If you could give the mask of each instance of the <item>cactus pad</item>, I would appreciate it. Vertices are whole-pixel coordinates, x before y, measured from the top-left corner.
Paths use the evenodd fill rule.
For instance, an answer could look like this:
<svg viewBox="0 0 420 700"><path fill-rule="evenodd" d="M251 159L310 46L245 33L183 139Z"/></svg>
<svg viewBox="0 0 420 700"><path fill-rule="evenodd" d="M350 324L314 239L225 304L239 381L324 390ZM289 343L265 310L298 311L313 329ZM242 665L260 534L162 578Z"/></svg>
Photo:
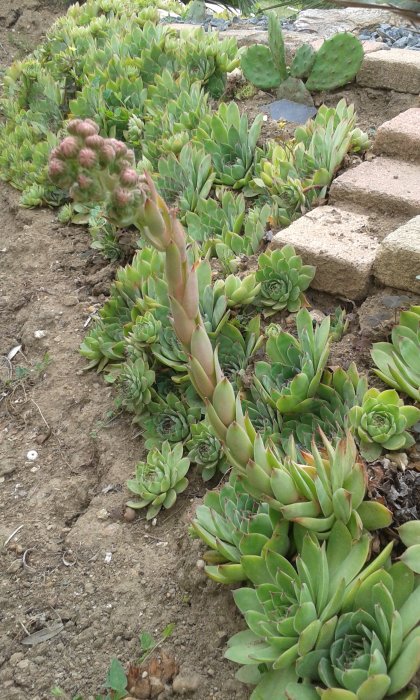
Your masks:
<svg viewBox="0 0 420 700"><path fill-rule="evenodd" d="M257 87L263 90L268 90L272 88L278 87L281 81L281 76L273 60L270 50L267 46L257 44L249 47L242 55L241 60L241 68L246 79Z"/></svg>
<svg viewBox="0 0 420 700"><path fill-rule="evenodd" d="M361 42L353 35L349 33L338 33L331 38L325 41L317 53L315 59L313 66L305 86L312 91L330 90L344 85L354 79L361 66L363 58L363 48Z"/></svg>
<svg viewBox="0 0 420 700"><path fill-rule="evenodd" d="M297 50L291 65L290 68L290 75L295 78L307 78L314 64L316 56L316 53L312 46L308 44L303 44Z"/></svg>

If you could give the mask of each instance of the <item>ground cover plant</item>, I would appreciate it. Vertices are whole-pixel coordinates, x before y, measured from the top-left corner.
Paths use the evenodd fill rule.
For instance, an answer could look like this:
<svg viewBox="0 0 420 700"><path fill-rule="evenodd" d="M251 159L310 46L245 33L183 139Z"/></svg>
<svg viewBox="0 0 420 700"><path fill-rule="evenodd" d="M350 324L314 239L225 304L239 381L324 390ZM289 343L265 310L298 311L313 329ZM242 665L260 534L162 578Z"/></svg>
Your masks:
<svg viewBox="0 0 420 700"><path fill-rule="evenodd" d="M64 189L52 184L47 174L47 156L63 135L67 118L95 118L102 136L121 139L135 151L138 171L147 168L165 199L180 209L181 219L193 239L206 246L204 252L219 258L226 271L235 271L237 256L257 254L269 224L284 225L325 199L328 186L347 153L362 152L368 145L367 137L356 128L354 110L341 101L336 110L321 110L312 124L296 130L295 139L282 145L261 143L262 114L251 125L234 102L214 104L225 92L227 73L240 64L236 42L199 29L185 37L158 23L157 8L136 0L91 0L81 6L75 5L51 27L45 42L28 57L6 71L1 109L5 120L0 126L0 176L22 191L23 206L60 205L59 221L89 224L94 246L111 259L119 258L118 226L105 218L100 203L71 204Z"/></svg>
<svg viewBox="0 0 420 700"><path fill-rule="evenodd" d="M204 291L214 301L218 284L205 279L195 246L188 247L188 238L173 208L168 208L147 172L140 175L133 170L133 156L124 144L100 137L94 122L75 120L68 125L70 134L52 154L49 169L51 178L79 202L101 201L107 219L137 225L147 246L137 255L149 261L142 278L133 276L132 269L123 270L124 332L131 333L133 321L157 306L171 312L176 351L166 383L179 391L150 412L149 391L142 380L147 377L143 354L131 355L113 329L111 337L93 360L111 373L117 372L127 356L131 362L142 361L138 387L146 412L135 417L151 441L175 435L174 472L166 475L158 448L154 446L148 465L138 465L139 508L151 504L154 515L164 502L173 503L178 483L183 487L188 461L180 467L184 444L189 444L192 423L206 421L217 463L220 453L214 440L218 438L231 472L225 491L210 493L193 523L192 531L208 545L208 574L222 583L247 581L249 586L235 591L235 600L249 628L230 639L226 656L242 666L237 677L254 686L254 700L359 699L370 697L413 700L418 693L410 684L420 664L419 526L414 520L401 527L401 541L407 548L398 562L391 558L392 540L374 557L371 531L390 527L393 515L383 503L368 497L366 464L357 452L356 440L364 448L368 440L387 449L400 448L410 436L404 434L420 414L413 405L405 412L398 394L368 391L356 368L328 370L326 366L331 342L329 317L315 325L304 307L296 315L297 337L270 323L263 336L258 315L249 320L239 302L237 314L216 317L202 314ZM287 294L294 305L313 274L289 248L270 270L269 289L283 303ZM393 362L407 371L397 355L406 351L407 323L409 340L418 351L418 314L415 306L400 326L387 357L390 376ZM253 400L267 405L268 437L253 424L249 408ZM248 366L256 352L264 350L271 362L261 368ZM302 444L297 427L303 414L311 441L309 446ZM144 323L155 343L159 329L149 315ZM262 285L252 300L256 307L265 279L258 281L258 271L254 282ZM289 423L290 437L285 442L282 428ZM152 258L161 272L152 276ZM232 286L237 292L241 285L240 277ZM171 448L167 442L162 449L169 455ZM109 314L115 313L111 296ZM266 271L267 255L260 270Z"/></svg>

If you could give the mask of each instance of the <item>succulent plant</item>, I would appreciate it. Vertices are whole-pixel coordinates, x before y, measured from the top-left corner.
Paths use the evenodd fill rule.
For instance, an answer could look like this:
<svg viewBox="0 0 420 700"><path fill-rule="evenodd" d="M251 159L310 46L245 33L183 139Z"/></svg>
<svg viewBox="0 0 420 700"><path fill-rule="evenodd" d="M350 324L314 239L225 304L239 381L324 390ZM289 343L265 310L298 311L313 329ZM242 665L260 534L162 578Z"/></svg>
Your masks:
<svg viewBox="0 0 420 700"><path fill-rule="evenodd" d="M125 343L122 337L120 325L106 323L100 320L85 337L80 347L80 354L90 362L86 369L96 368L99 373L110 363L120 363L125 357Z"/></svg>
<svg viewBox="0 0 420 700"><path fill-rule="evenodd" d="M331 319L330 330L330 336L331 340L336 342L340 341L345 334L348 328L349 324L349 320L347 316L346 310L340 307L336 307L334 314Z"/></svg>
<svg viewBox="0 0 420 700"><path fill-rule="evenodd" d="M260 330L260 317L256 315L247 325L244 333L232 323L226 323L223 327L217 339L218 355L219 362L225 376L229 378L235 385L239 386L244 378L245 373L251 359L262 345L265 340Z"/></svg>
<svg viewBox="0 0 420 700"><path fill-rule="evenodd" d="M265 330L268 336L266 347L266 353L270 362L262 361L257 362L255 366L255 377L254 382L262 399L267 401L282 414L300 414L312 410L317 406L316 395L329 354L329 318L327 317L314 329L309 312L305 309L301 309L296 316L297 338L282 330L274 324Z"/></svg>
<svg viewBox="0 0 420 700"><path fill-rule="evenodd" d="M129 412L135 414L138 418L143 415L152 399L151 389L155 380L155 372L149 368L147 361L144 357L137 356L136 359L127 361L117 370L110 373L106 376L107 381L112 382L116 381L120 389L121 405Z"/></svg>
<svg viewBox="0 0 420 700"><path fill-rule="evenodd" d="M149 417L140 419L145 438L145 445L147 449L151 449L156 446L159 447L165 441L172 443L185 443L191 436L191 425L201 419L201 408L196 406L191 406L184 400L179 398L172 392L163 399L154 392L153 395L153 401L148 404Z"/></svg>
<svg viewBox="0 0 420 700"><path fill-rule="evenodd" d="M275 13L269 13L268 46L262 45L252 45L241 55L241 66L246 79L261 89L268 90L281 87L292 78L299 81L301 87L309 91L331 90L346 84L354 79L360 68L363 58L363 49L360 41L352 34L343 32L337 34L325 41L317 52L308 44L303 44L297 51L289 68L286 64L284 42L280 22ZM295 92L299 93L300 88L296 87ZM305 86L301 80L306 80Z"/></svg>
<svg viewBox="0 0 420 700"><path fill-rule="evenodd" d="M285 416L282 424L280 444L287 455L290 436L292 436L298 448L310 451L313 441L322 446L321 430L329 440L344 437L350 426L348 418L350 409L354 406L360 406L368 387L366 377L359 375L356 367L353 362L345 372L342 368L338 368L333 371L324 370L321 381L316 392L316 404L312 412L301 414L295 417Z"/></svg>
<svg viewBox="0 0 420 700"><path fill-rule="evenodd" d="M246 255L250 256L258 252L265 235L267 223L271 213L271 208L268 204L248 210L245 220L243 233L239 234L226 228L222 234L220 242L216 241L215 248L217 257L221 260L234 260L237 256Z"/></svg>
<svg viewBox="0 0 420 700"><path fill-rule="evenodd" d="M199 423L191 425L191 439L186 443L186 447L190 461L196 465L202 476L204 482L213 478L216 473L226 474L228 467L221 442L215 435L206 421L202 421Z"/></svg>
<svg viewBox="0 0 420 700"><path fill-rule="evenodd" d="M384 450L403 450L412 446L415 442L414 437L406 431L420 420L420 409L413 406L405 406L396 391L392 389L381 392L373 387L366 392L361 406L354 406L350 411L349 416L350 422L360 446L361 454L369 461L373 461L379 457Z"/></svg>
<svg viewBox="0 0 420 700"><path fill-rule="evenodd" d="M258 115L252 125L248 128L248 120L246 115L241 115L235 101L230 103L221 103L216 113L203 119L196 133L195 139L211 156L215 172L215 184L230 186L235 190L243 188L251 178L257 151L257 143L260 133L263 115Z"/></svg>
<svg viewBox="0 0 420 700"><path fill-rule="evenodd" d="M372 358L377 368L376 373L386 384L406 394L416 401L420 401L420 306L413 306L407 311L401 312L398 325L393 328L390 343L380 342L374 344L371 353Z"/></svg>
<svg viewBox="0 0 420 700"><path fill-rule="evenodd" d="M136 467L135 478L127 482L128 489L137 496L138 500L128 501L127 506L136 509L147 507L146 520L152 519L158 514L162 507L168 509L174 505L178 494L183 492L189 483L186 477L190 464L189 458L183 456L183 443L176 444L172 449L169 442L165 441L159 450L156 446L148 452L147 461L138 463Z"/></svg>
<svg viewBox="0 0 420 700"><path fill-rule="evenodd" d="M273 208L272 220L282 225L286 225L325 199L328 186L347 153L365 150L369 144L368 136L355 127L355 114L353 105L347 106L345 100L341 100L335 108L320 107L316 117L294 131L294 139L281 145L273 143L269 149L267 156L261 158L255 169L255 176L244 192L248 196L270 197Z"/></svg>
<svg viewBox="0 0 420 700"><path fill-rule="evenodd" d="M186 375L188 359L187 355L179 342L171 325L161 325L156 340L150 345L150 349L154 356L161 364L169 367L176 372Z"/></svg>
<svg viewBox="0 0 420 700"><path fill-rule="evenodd" d="M266 556L244 555L241 560L244 572L254 585L256 589L244 588L234 591L235 602L244 616L250 631L241 632L229 640L226 658L250 666L265 664L275 672L285 670L296 665L297 677L311 678L311 674L299 673L299 665L304 665L308 658L316 660L318 650L331 647L339 624L337 618L367 581L374 580L377 573L389 558L392 543L366 568L362 569L370 556L369 535L364 535L356 544L342 523L336 523L326 543L320 543L308 533L304 536L300 550L294 566L282 555L269 551ZM278 693L275 698L284 698L288 696ZM271 696L263 694L261 697L267 700Z"/></svg>
<svg viewBox="0 0 420 700"><path fill-rule="evenodd" d="M257 298L261 288L261 284L257 283L255 273L251 273L243 278L240 278L232 274L227 276L223 283L223 289L227 300L227 304L229 308L241 307L253 303Z"/></svg>
<svg viewBox="0 0 420 700"><path fill-rule="evenodd" d="M258 503L246 492L237 479L231 477L230 481L218 491L212 491L205 496L203 505L197 506L196 515L191 526L191 533L200 538L210 549L202 556L207 563L206 572L212 579L220 583L229 584L245 580L247 576L241 564L242 556L247 555L262 557L271 552L285 555L289 551L288 523L282 519L279 513L273 510L265 503Z"/></svg>
<svg viewBox="0 0 420 700"><path fill-rule="evenodd" d="M362 64L364 54L362 44L353 34L344 32L338 33L325 41L317 52L306 82L306 86L308 90L313 91L332 90L351 82L357 74Z"/></svg>
<svg viewBox="0 0 420 700"><path fill-rule="evenodd" d="M127 342L128 346L136 350L141 350L157 342L162 326L161 322L152 311L146 311L145 315L139 315L131 326L130 332L127 338Z"/></svg>
<svg viewBox="0 0 420 700"><path fill-rule="evenodd" d="M227 190L222 193L219 202L212 198L199 200L194 212L187 212L185 218L189 237L202 245L204 251L207 251L206 243L208 242L208 247L213 246L213 239L217 240L222 237L224 231L231 231L239 236L242 230L245 217L245 200L242 194L235 194Z"/></svg>
<svg viewBox="0 0 420 700"><path fill-rule="evenodd" d="M171 203L176 204L182 213L195 210L201 200L207 197L213 185L215 177L212 166L211 156L204 153L203 149L187 143L181 150L178 159L172 152L165 158L160 158L158 165L159 174L156 179L157 186L161 195Z"/></svg>
<svg viewBox="0 0 420 700"><path fill-rule="evenodd" d="M416 574L420 574L420 520L412 520L405 523L398 528L398 533L406 549L400 558L404 563L409 568Z"/></svg>
<svg viewBox="0 0 420 700"><path fill-rule="evenodd" d="M167 157L170 152L177 156L188 141L192 138L202 118L209 113L208 98L200 82L192 82L191 76L182 72L177 78L167 69L157 76L155 83L148 88L148 96L145 102L142 121L137 132L134 132L134 122L131 123L131 138L135 138L142 150L143 156L156 168L160 157Z"/></svg>
<svg viewBox="0 0 420 700"><path fill-rule="evenodd" d="M296 312L306 301L303 293L309 286L315 274L315 267L308 265L303 265L301 257L297 255L292 245L286 245L280 250L276 250L263 253L259 256L256 278L261 285L259 302L266 308L265 316L271 315L284 308L291 312Z"/></svg>

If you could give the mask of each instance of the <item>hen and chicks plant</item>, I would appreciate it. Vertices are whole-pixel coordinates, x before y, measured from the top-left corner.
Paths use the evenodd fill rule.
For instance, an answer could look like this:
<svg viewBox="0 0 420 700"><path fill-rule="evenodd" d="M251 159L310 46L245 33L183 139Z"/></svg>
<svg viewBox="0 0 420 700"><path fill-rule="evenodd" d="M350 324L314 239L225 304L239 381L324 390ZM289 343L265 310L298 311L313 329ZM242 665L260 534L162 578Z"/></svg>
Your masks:
<svg viewBox="0 0 420 700"><path fill-rule="evenodd" d="M409 563L418 559L416 550L396 564L390 564L390 545L368 564L371 544L369 531L390 526L392 515L383 504L366 499L367 474L351 434L334 443L323 437L324 447L298 451L291 440L283 457L272 443L263 440L242 408L242 397L224 375L200 313L198 263L188 258L185 233L173 210L168 209L147 174L138 176L126 148L112 140L86 141L97 133L90 121L69 124L72 140L52 153L50 175L64 187L71 187L74 198L101 199L110 219L136 225L149 243L165 254L165 277L174 330L187 356L190 381L206 407L207 419L245 496L243 504L239 493L231 494L224 503L211 497L197 533L207 539L215 557L224 557L233 577L244 576L255 584L234 594L250 629L231 639L227 656L250 668L240 672L241 679L258 685L252 697L264 700L310 700L321 696L324 700L384 698L400 693L394 700L416 698L408 686L419 665L420 588ZM274 402L299 412L299 401L307 400L311 409L325 369L330 331L328 321L314 331L305 309L298 313L299 340L274 334L271 353L288 358L291 372ZM150 469L141 467L135 484L142 506L151 503L150 518L160 506L171 504L184 485L187 466L175 467L182 462L182 443L174 447L170 479L163 466L169 461L170 446L165 447L167 459L155 448ZM263 547L278 524L282 535L277 544L284 549L292 541L298 556L293 564L282 554ZM257 534L240 514L255 509L250 499L265 505L276 517L257 521ZM223 562L215 559L213 575L224 578ZM248 329L250 351L258 344L258 334ZM291 359L307 356L296 372ZM351 381L352 395L357 395L358 382ZM337 386L345 386L345 377L337 378ZM326 380L326 395L335 384ZM180 423L186 434L188 420ZM180 419L172 410L171 421ZM95 153L86 157L85 148Z"/></svg>

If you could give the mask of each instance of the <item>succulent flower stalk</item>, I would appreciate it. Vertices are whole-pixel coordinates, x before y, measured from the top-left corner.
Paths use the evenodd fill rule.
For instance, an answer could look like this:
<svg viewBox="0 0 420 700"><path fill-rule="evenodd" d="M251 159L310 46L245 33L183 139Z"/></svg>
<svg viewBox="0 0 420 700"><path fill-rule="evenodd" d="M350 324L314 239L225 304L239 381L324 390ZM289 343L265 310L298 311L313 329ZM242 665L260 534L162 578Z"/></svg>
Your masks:
<svg viewBox="0 0 420 700"><path fill-rule="evenodd" d="M139 177L137 182L129 191L129 201L118 209L115 204L115 193L120 189L121 173L133 165L133 157L121 143L106 139L101 149L108 145L114 152L113 160L105 165L99 160L89 173L93 183L89 194L105 201L110 217L118 216L135 224L151 244L166 253L166 276L174 329L190 359L189 370L192 384L205 403L208 419L218 439L223 442L226 456L250 495L265 500L287 520L311 530L321 540L327 538L336 521L345 524L354 539L360 539L364 530L387 526L391 520L390 512L379 503L363 501L366 490L366 475L363 464L358 461L354 442L349 435L334 448L325 438L325 454L313 447L312 453L305 453L305 464L299 464L293 456L283 462L272 445L267 446L255 430L249 417L243 413L240 396L236 396L233 386L223 375L218 359L218 353L211 348L199 309L197 270L187 257L185 233L173 210L169 210L157 191L148 173ZM67 158L59 146L52 159L65 163L65 174L54 177L66 182L75 198L84 196L75 183L83 168L75 158ZM309 352L316 357L315 368L311 373L313 382L319 383L323 367L322 357L324 349L305 331L306 320L302 317L302 330ZM85 145L85 131L97 133L91 122L82 128L82 122L71 123L72 135L76 137L82 149ZM188 418L181 421L182 439L189 437ZM326 334L324 346L328 339L328 328L322 328ZM255 338L253 332L250 341L255 349Z"/></svg>

